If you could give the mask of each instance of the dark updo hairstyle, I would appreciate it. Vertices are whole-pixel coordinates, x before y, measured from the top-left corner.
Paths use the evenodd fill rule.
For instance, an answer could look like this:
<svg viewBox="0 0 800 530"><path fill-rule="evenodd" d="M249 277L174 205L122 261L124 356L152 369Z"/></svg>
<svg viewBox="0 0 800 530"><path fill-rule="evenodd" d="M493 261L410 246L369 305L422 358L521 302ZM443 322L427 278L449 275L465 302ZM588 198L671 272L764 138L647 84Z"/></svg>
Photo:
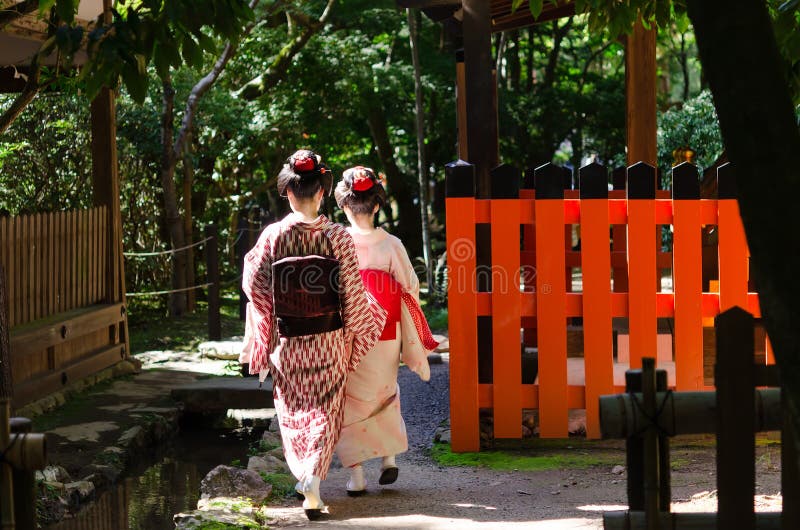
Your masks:
<svg viewBox="0 0 800 530"><path fill-rule="evenodd" d="M289 157L277 177L277 185L279 194L283 197L287 196L287 191L291 190L295 197L302 199L313 198L321 188L327 196L331 193L333 179L331 171L321 161L321 157L312 151L301 149Z"/></svg>
<svg viewBox="0 0 800 530"><path fill-rule="evenodd" d="M337 204L341 208L347 207L355 214L360 215L367 214L372 215L376 205L382 207L386 202L386 193L380 181L376 176L372 169L361 166L356 166L344 171L342 180L337 184L334 193Z"/></svg>

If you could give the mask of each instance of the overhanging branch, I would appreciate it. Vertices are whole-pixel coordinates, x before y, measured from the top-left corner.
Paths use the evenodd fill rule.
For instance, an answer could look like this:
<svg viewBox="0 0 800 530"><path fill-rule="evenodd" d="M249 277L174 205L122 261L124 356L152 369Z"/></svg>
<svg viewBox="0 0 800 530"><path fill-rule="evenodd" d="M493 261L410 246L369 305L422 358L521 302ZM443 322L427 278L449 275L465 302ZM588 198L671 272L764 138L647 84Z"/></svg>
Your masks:
<svg viewBox="0 0 800 530"><path fill-rule="evenodd" d="M0 31L9 24L23 17L36 11L39 5L39 0L24 0L0 10Z"/></svg>

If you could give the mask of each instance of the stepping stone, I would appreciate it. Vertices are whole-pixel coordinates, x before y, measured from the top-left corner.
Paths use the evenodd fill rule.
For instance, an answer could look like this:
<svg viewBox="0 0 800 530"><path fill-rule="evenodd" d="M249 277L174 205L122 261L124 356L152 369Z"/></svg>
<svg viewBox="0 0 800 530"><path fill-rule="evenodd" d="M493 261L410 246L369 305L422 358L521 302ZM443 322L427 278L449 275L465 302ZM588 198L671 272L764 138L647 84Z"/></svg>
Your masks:
<svg viewBox="0 0 800 530"><path fill-rule="evenodd" d="M274 408L271 379L266 380L259 389L258 378L225 377L216 377L197 381L174 388L171 392L171 396L174 400L182 402L186 411L199 413L208 412L223 412L229 409L251 409Z"/></svg>

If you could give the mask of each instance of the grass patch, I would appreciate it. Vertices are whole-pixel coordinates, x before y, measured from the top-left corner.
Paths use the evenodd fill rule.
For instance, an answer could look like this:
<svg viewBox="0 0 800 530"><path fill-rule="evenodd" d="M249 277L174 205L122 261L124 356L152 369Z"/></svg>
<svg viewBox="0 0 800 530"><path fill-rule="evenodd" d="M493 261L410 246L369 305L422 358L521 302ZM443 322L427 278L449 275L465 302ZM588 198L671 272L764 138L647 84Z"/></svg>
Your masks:
<svg viewBox="0 0 800 530"><path fill-rule="evenodd" d="M281 473L266 473L262 472L260 475L264 481L272 486L272 491L271 496L276 497L286 497L290 495L294 495L295 491L294 487L296 482L292 475Z"/></svg>
<svg viewBox="0 0 800 530"><path fill-rule="evenodd" d="M71 422L75 419L84 417L86 412L87 407L94 405L95 399L97 394L109 388L115 381L130 379L131 375L115 379L109 379L96 384L85 390L68 394L63 405L53 410L32 419L33 429L34 432L47 432L57 427Z"/></svg>
<svg viewBox="0 0 800 530"><path fill-rule="evenodd" d="M484 467L496 470L507 471L513 470L524 471L538 471L569 468L576 469L583 469L597 466L623 463L624 457L620 455L603 452L568 451L539 451L545 454L530 455L512 451L488 451L461 453L453 453L448 444L434 444L431 450L431 455L438 464L445 466L467 466Z"/></svg>

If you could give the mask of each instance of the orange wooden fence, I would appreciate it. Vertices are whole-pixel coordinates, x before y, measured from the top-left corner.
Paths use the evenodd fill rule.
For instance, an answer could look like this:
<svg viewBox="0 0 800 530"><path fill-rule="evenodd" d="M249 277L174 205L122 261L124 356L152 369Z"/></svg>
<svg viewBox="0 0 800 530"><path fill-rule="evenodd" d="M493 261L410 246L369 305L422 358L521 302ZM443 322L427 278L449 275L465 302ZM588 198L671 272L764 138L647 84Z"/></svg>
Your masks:
<svg viewBox="0 0 800 530"><path fill-rule="evenodd" d="M565 169L548 164L534 170L533 189L519 189L520 173L509 166L501 166L492 171L492 199L474 198L474 166L462 161L447 165L447 225L452 450L469 452L480 448L479 409L492 410L494 438L521 438L523 409L537 409L541 437L567 437L569 409L586 409L587 437L599 437L598 396L624 390L624 370L641 367L642 356L654 356L659 347L658 319L673 319L673 354L660 362L670 372L669 385L678 390L705 390L703 324L723 310L738 304L759 317L757 293L748 293L748 250L735 196L735 188L727 165L719 169L719 200L700 199L698 168L686 163L673 168L673 192L657 190L655 168L642 163L627 168L626 196L608 190L608 171L594 163L579 169L579 189L565 191ZM718 292L702 292L702 227L710 225L718 227L719 277ZM531 330L538 351L538 372L535 379L521 371L522 333ZM626 318L630 359L615 355L613 321ZM567 356L568 323L578 318L583 344L582 357ZM491 225L491 249L476 246L476 231L481 224ZM672 253L661 252L660 225L672 226ZM662 270L671 268L672 288L661 289ZM572 250L572 226L580 226L580 249ZM490 292L479 292L480 275L490 276ZM479 373L479 364L490 356L491 376ZM621 229L625 230L626 246L611 245ZM481 317L491 317L491 328L477 325ZM573 290L573 272L578 272L579 285ZM615 286L612 272L621 278Z"/></svg>
<svg viewBox="0 0 800 530"><path fill-rule="evenodd" d="M110 268L121 265L112 263L108 247L110 231L107 208L98 207L86 210L58 212L0 218L0 261L6 274L13 388L13 406L17 408L120 361L126 354L126 319L124 302L117 298L109 299L108 278Z"/></svg>

